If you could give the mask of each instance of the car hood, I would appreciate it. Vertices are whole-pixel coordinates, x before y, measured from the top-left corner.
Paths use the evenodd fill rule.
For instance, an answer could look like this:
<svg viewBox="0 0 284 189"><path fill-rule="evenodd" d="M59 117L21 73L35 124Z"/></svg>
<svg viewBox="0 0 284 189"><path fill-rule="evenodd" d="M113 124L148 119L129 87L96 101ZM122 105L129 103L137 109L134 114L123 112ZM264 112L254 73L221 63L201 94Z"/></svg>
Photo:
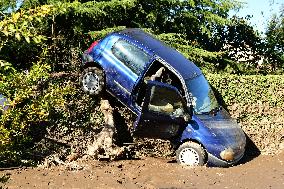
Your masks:
<svg viewBox="0 0 284 189"><path fill-rule="evenodd" d="M221 110L215 115L199 115L197 116L201 121L204 125L204 126L208 128L217 141L223 146L221 150L230 149L234 152L235 156L234 160L235 159L239 159L238 158L243 155L245 149L246 141L246 137L242 129L241 128L234 119L231 118L225 110ZM219 157L219 154L215 154L218 155Z"/></svg>

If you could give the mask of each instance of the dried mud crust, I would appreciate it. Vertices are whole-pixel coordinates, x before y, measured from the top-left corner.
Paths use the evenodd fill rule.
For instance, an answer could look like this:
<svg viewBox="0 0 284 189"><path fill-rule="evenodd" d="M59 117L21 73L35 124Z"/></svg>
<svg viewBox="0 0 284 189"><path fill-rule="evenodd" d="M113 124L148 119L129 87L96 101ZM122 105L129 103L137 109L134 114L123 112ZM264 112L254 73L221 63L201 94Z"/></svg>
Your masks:
<svg viewBox="0 0 284 189"><path fill-rule="evenodd" d="M81 164L85 164L85 169L72 171L68 170L61 166L51 167L50 169L34 168L26 168L10 170L5 170L0 172L0 176L5 175L9 177L5 187L10 189L17 188L70 188L124 188L128 189L143 188L176 188L180 189L191 188L230 188L234 189L245 188L251 189L256 188L274 188L279 189L284 188L284 153L272 156L261 155L250 161L234 167L228 168L187 167L179 165L165 158L154 158L150 157L137 160L123 160L111 162L91 161L82 161Z"/></svg>

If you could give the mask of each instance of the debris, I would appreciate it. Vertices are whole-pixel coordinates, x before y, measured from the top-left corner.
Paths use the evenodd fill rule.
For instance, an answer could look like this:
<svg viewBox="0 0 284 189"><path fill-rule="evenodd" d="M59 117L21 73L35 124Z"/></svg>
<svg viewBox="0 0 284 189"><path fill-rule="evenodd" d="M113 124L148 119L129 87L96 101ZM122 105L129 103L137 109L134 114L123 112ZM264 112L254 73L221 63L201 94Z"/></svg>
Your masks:
<svg viewBox="0 0 284 189"><path fill-rule="evenodd" d="M89 145L87 150L86 155L98 157L98 155L102 155L102 153L108 158L111 160L115 159L121 156L125 148L121 148L117 146L113 143L113 137L116 132L113 115L113 109L110 104L108 100L101 100L101 104L100 108L102 112L104 115L105 125L101 132L96 136L94 141L93 144Z"/></svg>
<svg viewBox="0 0 284 189"><path fill-rule="evenodd" d="M79 170L84 168L76 162L80 159L88 159L88 158L100 160L102 159L107 160L114 160L121 157L124 153L126 148L122 147L118 147L114 142L115 141L114 137L116 133L115 123L114 125L113 109L108 100L103 100L103 98L100 102L100 110L104 117L104 125L100 132L93 135L92 139L88 139L86 144L82 144L83 140L74 141L74 138L68 140L53 138L49 136L45 136L45 140L54 144L58 145L71 149L72 153L67 154L65 149L60 152L57 152L53 154L46 157L41 165L42 168L47 168L53 165L60 165L65 166L66 169L75 170ZM49 131L48 134L52 135Z"/></svg>

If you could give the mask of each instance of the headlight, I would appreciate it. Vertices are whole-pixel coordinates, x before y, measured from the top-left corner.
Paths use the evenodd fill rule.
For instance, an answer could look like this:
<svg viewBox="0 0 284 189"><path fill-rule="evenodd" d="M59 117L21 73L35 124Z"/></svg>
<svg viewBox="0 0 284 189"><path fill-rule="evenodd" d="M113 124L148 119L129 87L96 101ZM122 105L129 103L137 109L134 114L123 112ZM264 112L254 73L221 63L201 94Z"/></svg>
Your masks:
<svg viewBox="0 0 284 189"><path fill-rule="evenodd" d="M232 149L230 148L228 148L224 150L220 153L221 158L224 160L230 161L234 160L234 155L235 155Z"/></svg>

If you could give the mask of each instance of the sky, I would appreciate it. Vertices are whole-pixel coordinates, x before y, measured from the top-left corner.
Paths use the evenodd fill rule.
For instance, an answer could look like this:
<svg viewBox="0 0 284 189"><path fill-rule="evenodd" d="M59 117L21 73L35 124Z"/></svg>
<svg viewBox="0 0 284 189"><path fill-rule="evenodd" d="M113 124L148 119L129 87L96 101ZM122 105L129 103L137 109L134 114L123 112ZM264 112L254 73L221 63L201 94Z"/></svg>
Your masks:
<svg viewBox="0 0 284 189"><path fill-rule="evenodd" d="M251 19L251 25L260 32L265 32L265 29L268 22L272 15L279 12L282 3L283 7L284 5L284 0L240 0L238 1L246 3L242 9L241 9L237 12L231 12L230 15L234 15L235 14L240 17L246 17L244 16L249 15L253 16Z"/></svg>

